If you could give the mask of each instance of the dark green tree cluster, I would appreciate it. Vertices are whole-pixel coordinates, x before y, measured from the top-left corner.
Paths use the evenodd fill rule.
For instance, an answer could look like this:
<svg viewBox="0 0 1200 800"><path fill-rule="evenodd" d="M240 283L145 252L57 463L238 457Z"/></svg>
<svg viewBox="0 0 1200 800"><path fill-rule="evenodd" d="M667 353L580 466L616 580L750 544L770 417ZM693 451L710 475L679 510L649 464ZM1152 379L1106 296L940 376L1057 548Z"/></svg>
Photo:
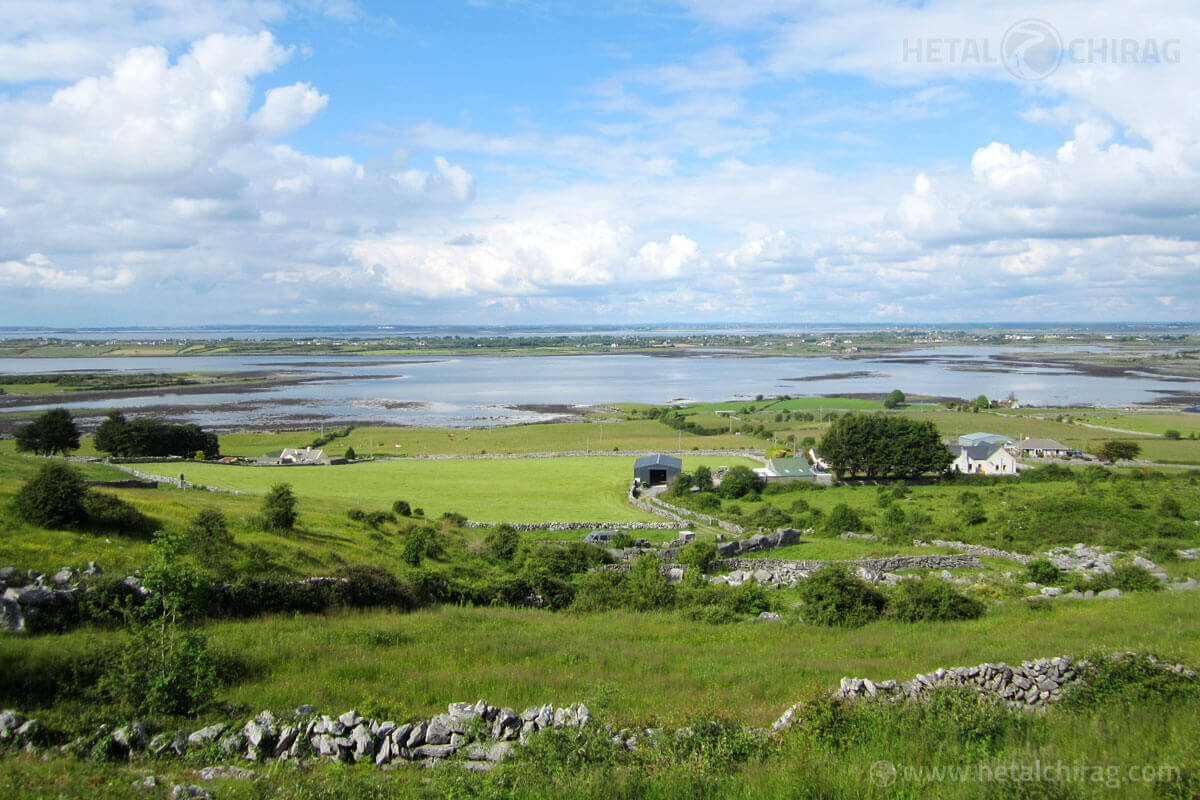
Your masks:
<svg viewBox="0 0 1200 800"><path fill-rule="evenodd" d="M173 425L156 418L139 418L129 421L119 412L112 412L97 429L95 435L95 445L98 450L117 457L163 457L172 456L189 457L201 452L206 459L216 458L220 453L217 434L205 432L195 424Z"/></svg>
<svg viewBox="0 0 1200 800"><path fill-rule="evenodd" d="M1095 451L1095 455L1103 461L1112 462L1120 460L1130 460L1136 458L1141 452L1141 446L1134 441L1111 440L1103 442Z"/></svg>
<svg viewBox="0 0 1200 800"><path fill-rule="evenodd" d="M15 437L17 450L43 456L64 455L70 450L78 449L80 442L80 434L74 423L71 415L66 409L58 408L44 412L32 421L16 428Z"/></svg>
<svg viewBox="0 0 1200 800"><path fill-rule="evenodd" d="M940 474L948 468L953 459L932 422L912 420L904 417L879 414L853 414L835 420L823 437L818 447L821 457L828 462L839 480L846 476L862 474L869 478L897 477L910 478L927 473Z"/></svg>
<svg viewBox="0 0 1200 800"><path fill-rule="evenodd" d="M899 389L895 389L888 394L882 403L886 409L894 409L905 403L906 397L904 393Z"/></svg>

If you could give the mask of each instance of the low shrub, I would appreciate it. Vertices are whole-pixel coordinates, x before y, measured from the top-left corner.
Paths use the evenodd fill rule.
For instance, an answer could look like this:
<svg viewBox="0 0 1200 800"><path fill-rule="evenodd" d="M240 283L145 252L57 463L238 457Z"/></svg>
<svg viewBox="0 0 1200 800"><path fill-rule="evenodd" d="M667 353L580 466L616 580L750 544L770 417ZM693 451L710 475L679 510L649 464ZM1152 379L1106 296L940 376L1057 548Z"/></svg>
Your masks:
<svg viewBox="0 0 1200 800"><path fill-rule="evenodd" d="M577 583L577 591L572 606L572 610L583 612L597 612L620 608L626 606L628 576L623 572L615 570L602 570L581 575Z"/></svg>
<svg viewBox="0 0 1200 800"><path fill-rule="evenodd" d="M83 496L83 504L88 526L98 530L110 531L126 535L148 535L157 527L156 523L133 506L115 495L90 491Z"/></svg>
<svg viewBox="0 0 1200 800"><path fill-rule="evenodd" d="M1112 572L1102 577L1101 581L1105 584L1105 588L1117 588L1124 592L1151 591L1158 591L1163 589L1163 583L1147 570L1141 567L1129 565L1115 567Z"/></svg>
<svg viewBox="0 0 1200 800"><path fill-rule="evenodd" d="M869 529L855 510L844 503L839 503L833 507L825 517L822 526L823 531L828 535L835 536L845 532L863 532Z"/></svg>
<svg viewBox="0 0 1200 800"><path fill-rule="evenodd" d="M1154 542L1145 547L1145 553L1147 558L1152 561L1159 564L1179 561L1180 557L1175 547L1171 544L1163 542Z"/></svg>
<svg viewBox="0 0 1200 800"><path fill-rule="evenodd" d="M1034 559L1026 565L1024 572L1025 582L1034 582L1045 585L1056 585L1062 580L1062 573L1060 569L1047 559Z"/></svg>
<svg viewBox="0 0 1200 800"><path fill-rule="evenodd" d="M1149 704L1171 703L1189 701L1200 697L1200 681L1180 675L1153 663L1144 655L1118 657L1102 656L1088 658L1092 665L1084 680L1075 682L1063 696L1062 705L1069 709L1088 710L1111 705L1139 707Z"/></svg>
<svg viewBox="0 0 1200 800"><path fill-rule="evenodd" d="M679 556L679 562L692 567L702 572L712 561L716 560L718 554L716 544L710 541L693 541L683 548Z"/></svg>
<svg viewBox="0 0 1200 800"><path fill-rule="evenodd" d="M888 601L887 610L888 615L905 622L932 621L946 621L978 618L984 614L986 606L978 600L963 595L947 582L936 578L926 577L921 579L901 581Z"/></svg>
<svg viewBox="0 0 1200 800"><path fill-rule="evenodd" d="M799 592L804 604L801 610L802 617L810 623L837 627L858 627L879 618L887 604L884 596L862 580L851 574L845 566L833 564L824 567L799 584Z"/></svg>
<svg viewBox="0 0 1200 800"><path fill-rule="evenodd" d="M12 503L14 513L26 522L43 527L53 528L82 523L87 517L84 501L87 489L78 470L56 461L49 461L41 466L37 474L19 489Z"/></svg>

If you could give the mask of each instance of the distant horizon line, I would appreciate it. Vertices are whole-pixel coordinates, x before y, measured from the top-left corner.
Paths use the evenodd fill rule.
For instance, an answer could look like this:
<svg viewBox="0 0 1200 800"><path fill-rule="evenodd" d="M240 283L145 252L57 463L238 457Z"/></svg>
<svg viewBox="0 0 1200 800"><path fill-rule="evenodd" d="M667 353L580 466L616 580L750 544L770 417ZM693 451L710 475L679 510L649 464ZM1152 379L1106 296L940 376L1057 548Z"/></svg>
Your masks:
<svg viewBox="0 0 1200 800"><path fill-rule="evenodd" d="M580 330L620 328L653 330L658 329L781 328L795 330L835 328L858 328L878 330L901 330L917 328L944 329L974 329L978 328L1027 329L1127 328L1137 326L1159 328L1200 326L1200 321L1077 321L1048 323L1021 321L975 322L936 322L932 321L899 323L833 322L796 323L792 322L747 322L729 321L702 323L691 322L533 323L470 324L466 323L422 324L353 323L331 324L251 324L223 323L180 325L127 325L121 326L99 325L56 326L38 325L0 325L0 333L25 332L56 333L85 332L181 331L196 330L210 331L231 330L282 331L309 330L366 330L377 331L400 330L513 330L517 329Z"/></svg>

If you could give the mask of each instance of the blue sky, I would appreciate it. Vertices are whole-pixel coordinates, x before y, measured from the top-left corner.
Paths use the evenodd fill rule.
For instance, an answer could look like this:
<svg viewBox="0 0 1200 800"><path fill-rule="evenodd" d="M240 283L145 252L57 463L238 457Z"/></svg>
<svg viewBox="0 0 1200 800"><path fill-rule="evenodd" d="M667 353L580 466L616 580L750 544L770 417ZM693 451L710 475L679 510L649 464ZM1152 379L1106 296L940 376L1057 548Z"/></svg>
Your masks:
<svg viewBox="0 0 1200 800"><path fill-rule="evenodd" d="M1012 3L864 0L623 0L585 3L485 0L409 3L346 0L111 0L16 0L0 6L0 323L37 325L382 323L837 322L1197 320L1200 278L1200 8L1178 0ZM1097 44L1115 40L1119 56L1098 58Z"/></svg>

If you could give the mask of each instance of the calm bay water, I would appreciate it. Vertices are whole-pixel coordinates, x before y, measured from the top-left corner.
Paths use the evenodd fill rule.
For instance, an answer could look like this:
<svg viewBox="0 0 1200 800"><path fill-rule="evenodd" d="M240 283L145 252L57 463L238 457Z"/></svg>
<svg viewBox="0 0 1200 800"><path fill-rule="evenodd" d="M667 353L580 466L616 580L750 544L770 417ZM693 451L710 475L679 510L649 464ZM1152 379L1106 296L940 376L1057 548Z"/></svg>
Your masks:
<svg viewBox="0 0 1200 800"><path fill-rule="evenodd" d="M1008 348L963 346L917 351L874 359L799 358L667 357L620 355L545 357L455 357L426 362L370 357L357 362L344 356L252 356L46 359L0 359L0 373L114 370L136 372L275 371L313 380L259 391L194 394L165 393L147 397L93 400L62 404L85 417L88 409L120 407L130 411L153 408L155 413L219 429L341 421L467 427L538 421L553 416L514 407L533 404L582 405L622 402L665 403L682 400L709 401L751 398L758 394L803 396L900 390L939 396L1004 398L1013 392L1024 404L1122 406L1154 401L1166 392L1200 392L1200 381L1165 380L1151 376L1118 378L1065 374L1057 367L1023 367L1016 371L976 371L1002 368L988 356L1007 356L1019 351ZM866 373L852 377L822 377L839 373ZM51 406L8 407L4 410L37 409Z"/></svg>

